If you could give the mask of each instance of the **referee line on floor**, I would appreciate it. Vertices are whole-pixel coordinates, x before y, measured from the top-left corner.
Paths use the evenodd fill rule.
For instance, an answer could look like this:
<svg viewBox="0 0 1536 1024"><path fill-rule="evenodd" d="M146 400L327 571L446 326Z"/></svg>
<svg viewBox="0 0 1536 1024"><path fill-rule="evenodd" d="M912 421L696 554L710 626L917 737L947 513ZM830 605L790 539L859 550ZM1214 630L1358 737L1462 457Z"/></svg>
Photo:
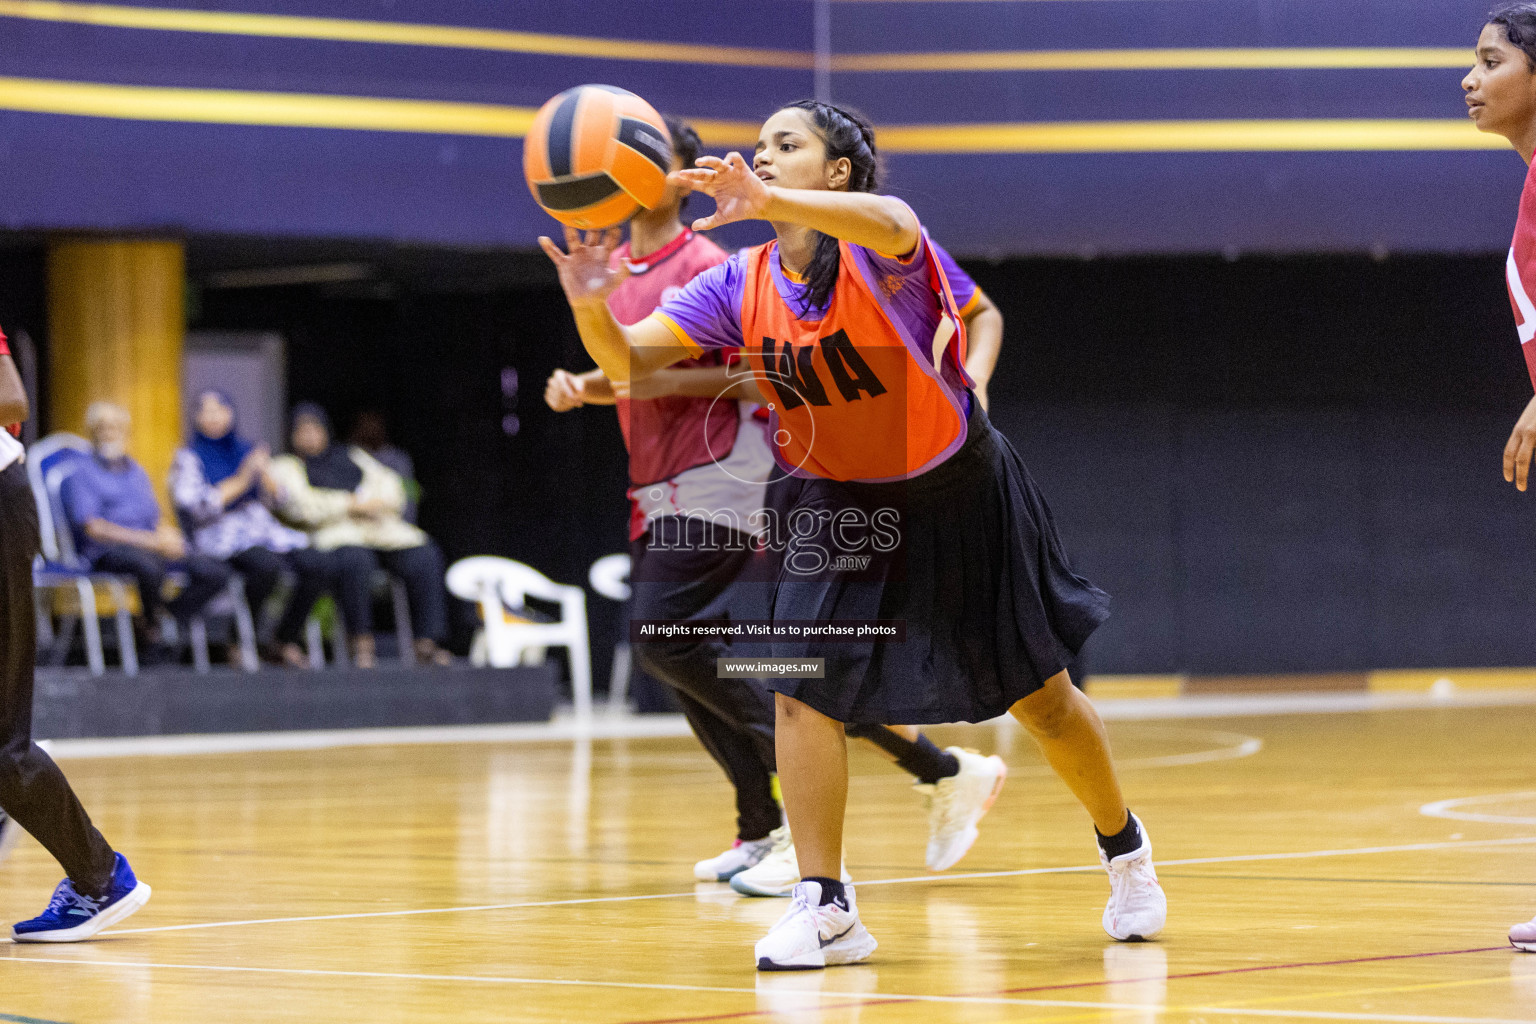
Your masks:
<svg viewBox="0 0 1536 1024"><path fill-rule="evenodd" d="M697 889L690 891L619 896L608 896L435 908L424 908L210 922L110 930L103 935L146 934L258 925L434 915L441 914L648 901L697 897ZM1282 853L1237 855L1160 861L1159 866L1170 867L1206 864L1308 859L1325 857L1536 844L1536 836L1479 840L1462 840ZM953 881L974 879L1099 872L1104 869L1098 864L999 871L925 875L856 882L859 887Z"/></svg>

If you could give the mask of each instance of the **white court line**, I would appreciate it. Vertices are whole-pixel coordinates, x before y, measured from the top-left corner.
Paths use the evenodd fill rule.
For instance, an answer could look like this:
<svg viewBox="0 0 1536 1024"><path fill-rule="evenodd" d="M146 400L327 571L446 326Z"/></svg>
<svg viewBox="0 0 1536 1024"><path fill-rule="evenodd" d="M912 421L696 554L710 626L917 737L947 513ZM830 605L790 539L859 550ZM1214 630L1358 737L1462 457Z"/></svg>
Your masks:
<svg viewBox="0 0 1536 1024"><path fill-rule="evenodd" d="M1466 812L1456 809L1465 805L1508 800L1527 800L1536 799L1536 792L1515 792L1449 799L1425 804L1419 808L1419 813L1426 816L1457 820L1502 824L1536 825L1536 817L1526 816L1512 816Z"/></svg>
<svg viewBox="0 0 1536 1024"><path fill-rule="evenodd" d="M1297 714L1326 714L1356 712L1438 709L1462 709L1536 704L1536 689L1511 689L1507 690L1461 691L1442 697L1425 693L1371 692L1344 692L1181 696L1171 698L1111 699L1094 702L1105 721L1146 721L1164 719L1227 717L1256 717Z"/></svg>
<svg viewBox="0 0 1536 1024"><path fill-rule="evenodd" d="M679 737L692 735L681 715L597 716L584 724L565 714L549 722L469 726L440 726L263 733L245 733L52 740L49 745L57 758L160 756L324 749L349 746L458 743L517 743L588 739ZM1420 709L1453 709L1536 704L1536 690L1459 691L1447 698L1415 693L1323 693L1189 696L1151 699L1108 699L1094 702L1105 721L1148 721ZM1013 723L1007 717L983 724Z"/></svg>
<svg viewBox="0 0 1536 1024"><path fill-rule="evenodd" d="M267 924L414 916L449 913L654 900L697 896L697 889L683 892L470 906L383 911L200 923L104 931L103 935L141 934ZM1479 840L1467 840L1282 853L1240 855L1158 861L1161 867L1319 858L1323 857L1526 844L1536 843L1536 836ZM959 880L1092 872L1103 871L1101 864L985 872L938 874L856 882L858 886L945 882Z"/></svg>
<svg viewBox="0 0 1536 1024"><path fill-rule="evenodd" d="M46 742L51 755L58 759L140 756L170 756L326 749L359 746L476 743L526 743L594 739L669 738L693 735L682 714L612 717L598 716L585 726L568 716L545 722L455 726L438 726L216 734L198 734L88 739L55 739Z"/></svg>
<svg viewBox="0 0 1536 1024"><path fill-rule="evenodd" d="M820 1000L849 999L870 1002L904 1001L943 1004L998 1005L1044 1008L1062 1008L1184 1012L1266 1017L1304 1017L1309 1019L1365 1021L1386 1024L1536 1024L1536 1019L1431 1016L1210 1007L1172 1007L1146 1002L1118 1002L982 996L897 993L787 990L773 991L771 986L755 987L708 986L683 984L414 973L116 961L27 956L10 959L9 964L42 963L92 967L111 967L319 977L536 986L625 989L771 996L774 1000L796 998ZM764 1018L774 1016L774 1011L762 1011Z"/></svg>
<svg viewBox="0 0 1536 1024"><path fill-rule="evenodd" d="M633 902L695 896L694 891L679 893L664 893L609 897L576 898L561 900L520 902L514 903L335 914L187 924L144 928L107 930L100 934L107 935L139 934L243 926L248 925L413 916L452 913L591 904Z"/></svg>

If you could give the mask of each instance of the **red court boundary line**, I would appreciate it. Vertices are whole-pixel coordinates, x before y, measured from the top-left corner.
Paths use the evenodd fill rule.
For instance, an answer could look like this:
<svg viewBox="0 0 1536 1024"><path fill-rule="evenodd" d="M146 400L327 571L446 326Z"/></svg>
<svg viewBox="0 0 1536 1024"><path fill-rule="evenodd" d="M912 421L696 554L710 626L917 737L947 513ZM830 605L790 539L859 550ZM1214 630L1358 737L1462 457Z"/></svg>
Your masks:
<svg viewBox="0 0 1536 1024"><path fill-rule="evenodd" d="M1013 995L1159 981L1169 981L1286 969L1301 969L1498 951L1510 949L1508 945L1406 954L1396 954L1325 961L1285 963L1137 978L1106 980L1006 989L980 995ZM767 1016L783 1013L782 1010L758 1009L720 1014L637 1020L626 1024L692 1024ZM832 1009L907 1004L924 1001L903 997L818 1005L814 1009L818 1012Z"/></svg>
<svg viewBox="0 0 1536 1024"><path fill-rule="evenodd" d="M1165 980L1168 981L1286 969L1296 969L1345 965L1497 951L1511 948L1506 944L1501 946L1404 954L1396 954L1325 961L1256 965L1247 967L1185 973L1142 978L1106 980L999 990L998 994L1016 994Z"/></svg>

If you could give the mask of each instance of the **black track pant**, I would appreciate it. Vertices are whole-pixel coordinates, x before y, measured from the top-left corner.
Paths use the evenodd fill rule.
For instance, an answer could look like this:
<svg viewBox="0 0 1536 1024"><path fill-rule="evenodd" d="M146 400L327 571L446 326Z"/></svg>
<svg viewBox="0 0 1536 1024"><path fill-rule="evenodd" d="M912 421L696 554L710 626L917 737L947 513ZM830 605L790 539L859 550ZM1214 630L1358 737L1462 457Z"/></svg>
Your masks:
<svg viewBox="0 0 1536 1024"><path fill-rule="evenodd" d="M252 612L259 622L262 609L277 587L285 570L295 575L295 585L276 627L275 638L280 643L301 643L305 621L318 598L336 585L336 557L329 553L306 548L280 554L263 547L253 547L235 555L228 560L244 577L246 596Z"/></svg>
<svg viewBox="0 0 1536 1024"><path fill-rule="evenodd" d="M757 682L717 678L717 659L731 653L724 644L683 639L634 642L632 651L639 666L674 690L692 729L735 787L738 813L738 837L744 840L761 839L783 822L772 792L771 776L775 769L774 736L775 711L772 695ZM667 517L654 521L652 531L632 545L632 616L640 620L682 620L729 617L726 594L753 558L744 539L717 528L713 546L707 542L708 524L697 518Z"/></svg>
<svg viewBox="0 0 1536 1024"><path fill-rule="evenodd" d="M94 825L54 761L31 741L36 635L31 563L40 546L36 509L23 467L15 463L0 473L0 766L0 807L57 859L82 893L103 894L109 886L114 864L114 852Z"/></svg>

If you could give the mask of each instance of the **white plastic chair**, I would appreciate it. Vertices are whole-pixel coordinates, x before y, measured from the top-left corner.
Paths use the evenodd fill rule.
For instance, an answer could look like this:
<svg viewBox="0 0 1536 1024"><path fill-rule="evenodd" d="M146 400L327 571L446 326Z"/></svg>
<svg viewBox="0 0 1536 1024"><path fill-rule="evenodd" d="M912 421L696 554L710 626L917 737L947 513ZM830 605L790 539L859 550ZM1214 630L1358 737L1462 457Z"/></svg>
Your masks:
<svg viewBox="0 0 1536 1024"><path fill-rule="evenodd" d="M589 720L592 712L590 653L585 591L579 586L557 584L527 565L503 557L475 556L455 562L446 572L446 587L456 597L479 604L483 620L483 648L486 663L494 667L511 667L523 663L525 653L541 648L565 647L569 654L575 715L582 720ZM561 620L554 623L508 622L506 611L525 606L528 597L561 605Z"/></svg>
<svg viewBox="0 0 1536 1024"><path fill-rule="evenodd" d="M604 556L593 563L589 570L588 581L593 590L602 596L621 604L629 600L632 590L628 582L631 571L631 556L623 553ZM608 705L613 712L626 708L628 687L632 666L632 653L627 638L621 638L615 649L610 678Z"/></svg>

